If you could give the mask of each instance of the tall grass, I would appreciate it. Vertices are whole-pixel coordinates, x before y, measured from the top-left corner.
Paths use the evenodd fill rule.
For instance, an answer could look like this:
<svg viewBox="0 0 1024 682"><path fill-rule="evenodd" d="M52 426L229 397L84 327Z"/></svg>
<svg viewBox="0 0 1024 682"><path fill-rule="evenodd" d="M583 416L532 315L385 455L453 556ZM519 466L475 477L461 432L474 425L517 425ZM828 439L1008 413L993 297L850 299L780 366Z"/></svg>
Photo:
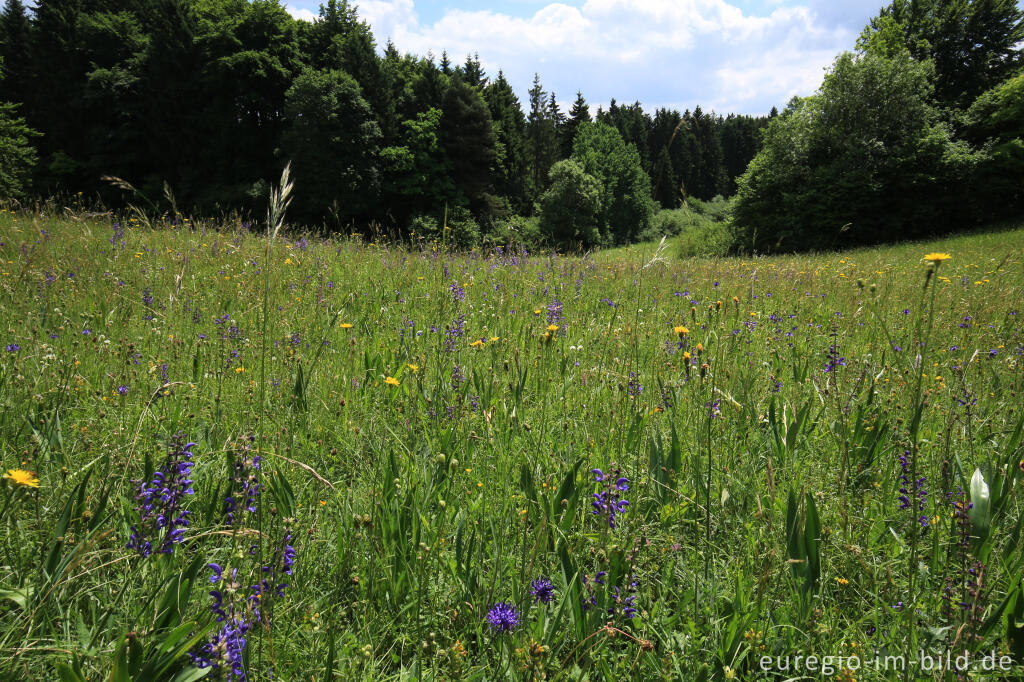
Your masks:
<svg viewBox="0 0 1024 682"><path fill-rule="evenodd" d="M4 211L0 225L0 455L6 476L0 489L0 679L45 679L255 679L786 679L820 673L762 670L761 657L960 653L1020 655L1024 558L1020 545L1022 337L1020 231L810 257L684 259L648 245L572 258L503 250L454 254L427 242L414 249L289 233L282 220L291 184L284 176L264 229L179 218L165 221ZM187 523L166 552L145 556L127 545L146 531L168 540L146 511L148 485L178 472L192 482L176 496ZM953 255L939 266L921 259L931 250ZM828 677L866 677L844 663ZM920 674L902 669L872 673L883 679Z"/></svg>

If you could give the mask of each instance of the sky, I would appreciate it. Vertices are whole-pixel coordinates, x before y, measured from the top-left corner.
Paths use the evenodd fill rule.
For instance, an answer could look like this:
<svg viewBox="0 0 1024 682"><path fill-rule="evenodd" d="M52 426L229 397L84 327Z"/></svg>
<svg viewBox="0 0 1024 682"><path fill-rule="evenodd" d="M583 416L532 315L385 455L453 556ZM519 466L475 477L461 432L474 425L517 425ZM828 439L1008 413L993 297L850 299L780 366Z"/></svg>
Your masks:
<svg viewBox="0 0 1024 682"><path fill-rule="evenodd" d="M827 69L841 51L852 49L861 30L885 3L881 0L563 0L498 0L490 2L454 0L356 0L359 16L370 24L380 47L390 38L401 52L425 56L430 51L439 59L445 49L453 63L462 63L468 54L476 54L490 77L502 70L524 104L536 72L546 92L554 91L565 112L580 90L593 109L615 98L621 105L639 101L649 113L662 106L682 111L699 105L706 111L762 115L775 106L781 109L792 96L813 94ZM313 20L320 0L285 0L288 11L300 19Z"/></svg>

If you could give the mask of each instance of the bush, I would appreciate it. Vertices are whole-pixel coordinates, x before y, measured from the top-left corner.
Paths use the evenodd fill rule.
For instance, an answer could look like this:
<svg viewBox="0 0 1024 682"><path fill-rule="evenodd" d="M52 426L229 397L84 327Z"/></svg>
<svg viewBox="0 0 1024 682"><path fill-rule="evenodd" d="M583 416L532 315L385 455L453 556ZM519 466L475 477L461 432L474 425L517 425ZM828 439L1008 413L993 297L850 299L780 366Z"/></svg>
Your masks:
<svg viewBox="0 0 1024 682"><path fill-rule="evenodd" d="M449 209L447 216L447 229L445 229L445 215L435 216L431 214L422 214L414 215L410 220L408 231L414 240L443 244L449 248L460 249L468 249L478 245L482 239L479 226L467 209L462 206Z"/></svg>
<svg viewBox="0 0 1024 682"><path fill-rule="evenodd" d="M554 244L569 248L589 248L601 242L600 220L602 211L602 185L596 178L585 172L581 164L571 158L554 163L549 174L550 186L540 199L539 205L540 229Z"/></svg>
<svg viewBox="0 0 1024 682"><path fill-rule="evenodd" d="M678 257L715 256L726 256L735 249L736 243L733 227L730 221L715 221L700 215L693 215L692 219L684 228L676 241L677 247L676 252Z"/></svg>
<svg viewBox="0 0 1024 682"><path fill-rule="evenodd" d="M34 149L29 143L30 138L39 134L27 126L24 119L17 115L17 105L4 103L0 105L0 198L20 198L26 191L30 172L36 163L36 154Z"/></svg>
<svg viewBox="0 0 1024 682"><path fill-rule="evenodd" d="M484 237L484 243L490 246L522 246L533 250L545 243L544 235L540 227L539 217L526 217L518 215L511 215L494 222L491 229Z"/></svg>

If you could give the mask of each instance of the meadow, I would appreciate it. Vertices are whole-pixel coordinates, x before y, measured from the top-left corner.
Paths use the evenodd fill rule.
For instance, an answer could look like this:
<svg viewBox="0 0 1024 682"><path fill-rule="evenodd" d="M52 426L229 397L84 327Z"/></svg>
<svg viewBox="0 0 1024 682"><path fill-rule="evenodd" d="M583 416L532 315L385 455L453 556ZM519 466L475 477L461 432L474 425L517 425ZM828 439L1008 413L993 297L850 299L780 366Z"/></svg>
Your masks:
<svg viewBox="0 0 1024 682"><path fill-rule="evenodd" d="M0 347L0 680L566 680L945 679L1018 676L1024 656L1024 549L1020 547L1024 358L1022 229L866 250L798 256L682 259L669 242L572 257L509 248L450 254L442 244L386 245L358 238L268 232L266 224L90 215L81 211L5 212L0 213ZM952 653L971 667L938 672L908 662ZM982 667L991 653L1013 658L1012 671Z"/></svg>

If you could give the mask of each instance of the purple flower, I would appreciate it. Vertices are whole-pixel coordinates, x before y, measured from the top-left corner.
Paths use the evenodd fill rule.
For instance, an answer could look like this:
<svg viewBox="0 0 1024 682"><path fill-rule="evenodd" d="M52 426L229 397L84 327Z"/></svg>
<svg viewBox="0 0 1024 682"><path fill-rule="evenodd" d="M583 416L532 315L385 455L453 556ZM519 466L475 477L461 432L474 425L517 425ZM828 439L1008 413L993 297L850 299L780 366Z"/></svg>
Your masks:
<svg viewBox="0 0 1024 682"><path fill-rule="evenodd" d="M179 432L171 439L171 450L164 465L153 474L152 480L142 483L135 499L139 522L132 527L127 549L135 549L144 559L155 551L168 554L173 553L174 545L183 541L185 528L189 526L189 511L183 509L185 497L194 494L190 474L193 466L191 449L196 443L185 443L185 435Z"/></svg>
<svg viewBox="0 0 1024 682"><path fill-rule="evenodd" d="M121 396L125 396L129 393L129 389L127 385L122 385L117 386L117 393Z"/></svg>
<svg viewBox="0 0 1024 682"><path fill-rule="evenodd" d="M555 588L552 582L547 578L542 576L531 582L530 594L535 597L535 602L542 602L546 604L550 603L554 600L555 594Z"/></svg>
<svg viewBox="0 0 1024 682"><path fill-rule="evenodd" d="M510 632L519 626L520 622L520 614L512 604L507 602L500 602L493 605L486 617L486 619L493 630L498 633Z"/></svg>
<svg viewBox="0 0 1024 682"><path fill-rule="evenodd" d="M10 353L14 353L20 350L21 346L15 343L13 343L6 346L6 351Z"/></svg>

